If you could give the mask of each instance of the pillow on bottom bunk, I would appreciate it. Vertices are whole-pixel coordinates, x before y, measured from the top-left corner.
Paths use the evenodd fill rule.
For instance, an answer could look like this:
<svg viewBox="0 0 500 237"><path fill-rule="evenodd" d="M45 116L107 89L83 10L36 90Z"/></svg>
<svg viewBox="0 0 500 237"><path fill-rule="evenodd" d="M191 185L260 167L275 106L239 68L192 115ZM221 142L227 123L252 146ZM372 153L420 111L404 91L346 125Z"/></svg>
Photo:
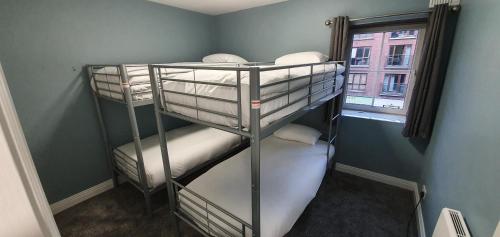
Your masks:
<svg viewBox="0 0 500 237"><path fill-rule="evenodd" d="M273 135L279 138L286 140L291 140L313 145L317 142L322 133L317 130L306 126L295 124L289 124L285 126L276 131Z"/></svg>

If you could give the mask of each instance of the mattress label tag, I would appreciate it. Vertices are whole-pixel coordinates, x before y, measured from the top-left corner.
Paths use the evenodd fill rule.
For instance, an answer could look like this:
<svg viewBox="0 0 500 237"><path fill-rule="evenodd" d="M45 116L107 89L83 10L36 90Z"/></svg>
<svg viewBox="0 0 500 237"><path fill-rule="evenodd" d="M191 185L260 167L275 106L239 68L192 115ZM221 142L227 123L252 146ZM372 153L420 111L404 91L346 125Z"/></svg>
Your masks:
<svg viewBox="0 0 500 237"><path fill-rule="evenodd" d="M259 100L252 100L251 103L251 108L254 109L260 109L261 105L261 101Z"/></svg>

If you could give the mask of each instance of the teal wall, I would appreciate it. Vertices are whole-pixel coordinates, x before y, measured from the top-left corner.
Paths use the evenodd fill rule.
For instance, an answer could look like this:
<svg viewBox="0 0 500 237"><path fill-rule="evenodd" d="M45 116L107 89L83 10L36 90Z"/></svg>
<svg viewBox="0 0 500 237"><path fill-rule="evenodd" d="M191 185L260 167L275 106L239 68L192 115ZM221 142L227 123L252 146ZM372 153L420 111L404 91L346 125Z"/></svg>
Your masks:
<svg viewBox="0 0 500 237"><path fill-rule="evenodd" d="M497 55L500 50L497 41L500 37L498 25L500 18L500 2L496 0L461 0L463 5L443 96L433 136L425 152L420 153L421 147L417 147L400 135L402 124L343 117L337 153L339 161L358 167L402 178L418 181L427 185L428 197L423 203L427 235L431 236L441 208L445 206L462 210L473 234L478 237L490 237L500 217L500 157L500 132L498 124L500 117L500 108L494 103L500 100L499 66L500 62ZM330 30L322 24L326 18L339 15L348 15L352 17L367 16L397 12L422 10L427 8L428 1L392 0L377 1L359 0L352 1L316 0L291 0L284 3L222 15L216 18L217 50L239 54L251 60L270 61L286 53L307 50L316 50L328 53ZM315 113L303 118L299 121L322 129L322 110L318 109Z"/></svg>
<svg viewBox="0 0 500 237"><path fill-rule="evenodd" d="M315 50L328 53L329 49L329 42L331 31L323 24L327 18L342 15L357 17L385 14L389 12L401 12L427 9L428 1L400 0L348 0L289 0L289 1L272 5L226 14L216 17L217 44L219 51L236 53L251 60L266 61L272 61L276 58L288 53L307 50Z"/></svg>
<svg viewBox="0 0 500 237"><path fill-rule="evenodd" d="M308 50L328 51L330 30L322 24L326 18L339 15L356 17L426 9L428 1L396 0L353 0L348 2L339 0L293 0L283 3L212 17L138 0L99 0L89 1L67 0L28 1L0 0L0 56L16 106L44 188L50 201L56 201L108 179L109 174L88 83L81 71L83 65L89 63L137 63L183 61L196 61L209 52L221 51L236 53L251 60L268 61L287 53ZM402 178L419 181L427 186L429 194L423 205L427 232L430 237L441 208L445 206L462 210L475 236L490 237L499 217L500 144L499 127L500 110L493 102L500 100L499 61L496 54L500 49L494 41L500 37L498 26L500 8L498 0L462 0L463 6L443 96L433 136L425 153L421 154L415 146L400 136L401 124L344 117L338 145L338 160L344 163ZM125 109L105 102L107 122L111 124L112 143L119 144L131 140ZM150 106L138 109L141 131L146 135L154 133L155 128ZM323 112L321 108L299 121L325 129L321 124ZM179 121L167 121L170 127L179 126Z"/></svg>
<svg viewBox="0 0 500 237"><path fill-rule="evenodd" d="M328 53L331 30L323 24L327 18L339 15L348 15L352 17L358 17L426 9L427 3L423 1L401 0L392 0L374 1L356 0L347 2L338 0L291 0L286 2L223 15L216 17L217 47L218 51L236 53L251 60L262 61L272 61L279 56L292 52L311 50L315 50ZM337 159L342 163L411 180L418 180L421 171L422 161L422 156L411 143L399 134L403 124L379 121L372 121L349 117L342 117L343 123L339 139ZM299 121L326 131L322 118L323 110L320 109Z"/></svg>
<svg viewBox="0 0 500 237"><path fill-rule="evenodd" d="M214 21L213 17L182 10L140 0L48 0L40 1L18 0L0 0L0 60L4 68L10 89L35 163L45 191L50 202L55 202L110 178L95 110L88 81L81 69L85 64L114 63L154 63L180 61L198 61L213 49L214 43L212 36ZM132 141L125 108L118 105L105 104L108 122L117 122L111 129L114 144ZM142 133L151 135L156 130L151 106L139 109L139 117Z"/></svg>
<svg viewBox="0 0 500 237"><path fill-rule="evenodd" d="M429 237L437 219L440 209L444 207L454 208L462 211L475 237L491 237L500 217L500 125L500 107L498 103L500 99L500 62L499 58L500 46L497 41L500 37L500 0L462 0L463 9L460 16L444 90L432 138L425 155L422 178L421 182L427 185L429 193L428 199L423 203L425 220Z"/></svg>

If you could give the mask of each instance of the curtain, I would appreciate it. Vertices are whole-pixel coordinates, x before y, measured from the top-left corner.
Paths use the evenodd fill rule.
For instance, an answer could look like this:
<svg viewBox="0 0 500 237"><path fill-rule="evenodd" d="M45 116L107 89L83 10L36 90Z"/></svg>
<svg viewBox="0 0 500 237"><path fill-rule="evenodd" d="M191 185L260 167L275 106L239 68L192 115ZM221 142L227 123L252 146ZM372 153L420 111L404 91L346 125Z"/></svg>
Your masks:
<svg viewBox="0 0 500 237"><path fill-rule="evenodd" d="M442 91L452 42L458 13L449 8L448 4L439 4L433 8L428 20L425 39L424 39L421 57L417 70L416 80L409 107L405 126L402 133L404 137L419 138L426 140L430 138Z"/></svg>
<svg viewBox="0 0 500 237"><path fill-rule="evenodd" d="M341 61L345 60L346 51L348 46L349 24L349 16L338 16L333 19L331 24L332 28L331 41L330 47L329 60L337 61ZM331 113L332 104L330 104L334 102L328 102L325 117L325 121L328 121L329 117ZM336 105L336 106L340 106L342 101L337 102L340 99L336 99Z"/></svg>
<svg viewBox="0 0 500 237"><path fill-rule="evenodd" d="M332 19L332 30L330 50L329 58L330 60L339 61L345 60L345 54L347 49L347 45L349 28L349 16L340 16Z"/></svg>

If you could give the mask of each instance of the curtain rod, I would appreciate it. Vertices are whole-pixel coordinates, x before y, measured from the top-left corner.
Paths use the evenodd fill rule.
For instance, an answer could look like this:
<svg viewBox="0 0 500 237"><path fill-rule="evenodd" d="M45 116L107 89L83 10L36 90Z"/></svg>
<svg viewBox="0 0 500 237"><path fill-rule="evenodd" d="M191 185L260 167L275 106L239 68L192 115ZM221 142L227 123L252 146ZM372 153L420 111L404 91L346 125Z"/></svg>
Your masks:
<svg viewBox="0 0 500 237"><path fill-rule="evenodd" d="M419 11L402 13L390 14L367 17L355 18L349 20L350 22L357 21L367 20L372 19L376 19L389 17L406 16L423 14L427 14L431 12L430 8L429 10L423 11ZM325 25L328 26L332 24L333 22L333 20L332 19L328 19L325 21ZM459 8L459 6L453 6L450 8L454 11L458 10Z"/></svg>

